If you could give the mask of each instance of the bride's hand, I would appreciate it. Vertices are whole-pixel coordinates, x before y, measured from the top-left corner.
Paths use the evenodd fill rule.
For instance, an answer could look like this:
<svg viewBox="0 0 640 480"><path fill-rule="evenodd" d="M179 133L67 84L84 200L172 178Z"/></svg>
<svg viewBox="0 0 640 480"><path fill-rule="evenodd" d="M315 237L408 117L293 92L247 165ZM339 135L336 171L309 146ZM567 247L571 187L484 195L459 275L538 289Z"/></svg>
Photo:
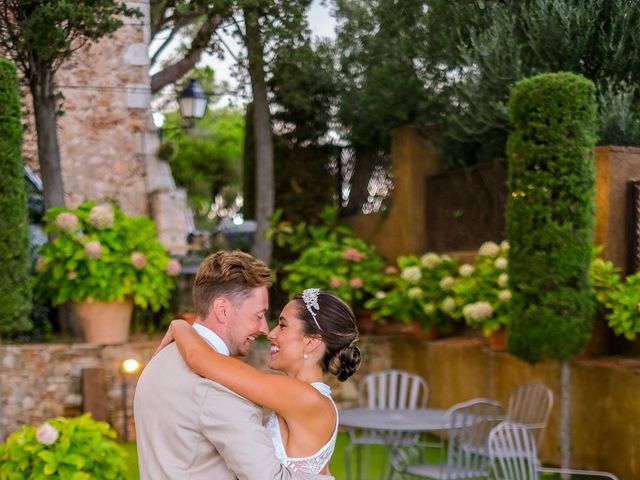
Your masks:
<svg viewBox="0 0 640 480"><path fill-rule="evenodd" d="M174 338L172 326L177 322L181 322L188 323L181 319L174 319L171 323L160 344L152 356L152 357L156 355L165 347L174 341Z"/></svg>

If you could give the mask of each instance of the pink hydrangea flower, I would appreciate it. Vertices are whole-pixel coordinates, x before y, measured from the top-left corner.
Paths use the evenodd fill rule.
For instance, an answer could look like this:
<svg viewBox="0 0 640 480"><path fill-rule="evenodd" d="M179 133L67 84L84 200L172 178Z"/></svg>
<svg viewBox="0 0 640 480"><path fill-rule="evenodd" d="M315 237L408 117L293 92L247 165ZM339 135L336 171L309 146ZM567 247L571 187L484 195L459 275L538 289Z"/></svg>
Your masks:
<svg viewBox="0 0 640 480"><path fill-rule="evenodd" d="M136 269L139 270L143 269L146 264L146 258L144 254L140 252L133 252L130 258L131 262Z"/></svg>
<svg viewBox="0 0 640 480"><path fill-rule="evenodd" d="M349 283L352 288L360 288L363 286L363 282L362 278L358 277L354 277L356 278L352 278Z"/></svg>
<svg viewBox="0 0 640 480"><path fill-rule="evenodd" d="M171 259L167 264L165 268L165 271L171 276L177 276L181 271L181 265L179 261L175 259Z"/></svg>
<svg viewBox="0 0 640 480"><path fill-rule="evenodd" d="M351 247L347 248L343 251L343 258L347 260L356 262L360 261L364 258L364 254L361 253L358 249Z"/></svg>
<svg viewBox="0 0 640 480"><path fill-rule="evenodd" d="M58 431L53 426L48 423L45 423L41 426L40 426L36 432L36 438L41 444L46 445L50 445L54 443L57 439L59 435Z"/></svg>
<svg viewBox="0 0 640 480"><path fill-rule="evenodd" d="M84 247L85 254L91 259L95 259L99 258L102 252L102 247L99 241L89 241Z"/></svg>
<svg viewBox="0 0 640 480"><path fill-rule="evenodd" d="M396 274L398 273L398 269L394 266L387 266L384 271L387 274L391 275Z"/></svg>
<svg viewBox="0 0 640 480"><path fill-rule="evenodd" d="M329 286L332 288L339 288L342 286L342 282L339 278L335 277L332 277L329 282Z"/></svg>
<svg viewBox="0 0 640 480"><path fill-rule="evenodd" d="M69 233L74 231L77 229L79 221L77 216L75 214L68 212L61 212L56 218L55 223L58 227L64 231Z"/></svg>
<svg viewBox="0 0 640 480"><path fill-rule="evenodd" d="M88 222L97 228L101 229L108 228L112 226L114 222L114 212L112 206L108 204L104 204L100 205L96 205L89 211Z"/></svg>

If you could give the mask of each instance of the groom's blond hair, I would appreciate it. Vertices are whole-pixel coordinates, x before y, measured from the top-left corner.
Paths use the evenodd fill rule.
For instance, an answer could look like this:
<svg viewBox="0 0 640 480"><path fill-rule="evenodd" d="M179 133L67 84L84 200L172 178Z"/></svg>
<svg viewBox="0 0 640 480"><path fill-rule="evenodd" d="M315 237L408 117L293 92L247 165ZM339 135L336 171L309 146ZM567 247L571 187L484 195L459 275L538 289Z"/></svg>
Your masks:
<svg viewBox="0 0 640 480"><path fill-rule="evenodd" d="M272 276L269 267L262 261L242 251L220 251L206 257L202 262L195 277L192 295L194 307L196 315L203 319L207 317L210 306L217 297L224 295L238 305L250 292L253 288L272 286Z"/></svg>

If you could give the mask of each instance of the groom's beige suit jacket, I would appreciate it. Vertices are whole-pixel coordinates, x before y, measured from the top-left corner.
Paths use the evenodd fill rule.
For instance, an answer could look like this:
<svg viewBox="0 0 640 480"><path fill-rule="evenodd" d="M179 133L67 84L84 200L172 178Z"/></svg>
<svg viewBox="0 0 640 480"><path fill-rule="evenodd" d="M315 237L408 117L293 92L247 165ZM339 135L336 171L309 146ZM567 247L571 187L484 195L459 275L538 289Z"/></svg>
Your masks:
<svg viewBox="0 0 640 480"><path fill-rule="evenodd" d="M256 405L219 384L194 374L184 362L174 342L159 352L144 369L137 384L134 402L134 412L140 473L141 480L180 480L184 479L201 480L260 480L283 479L328 480L327 476L295 474L283 467L276 458L273 445L262 424L262 409Z"/></svg>

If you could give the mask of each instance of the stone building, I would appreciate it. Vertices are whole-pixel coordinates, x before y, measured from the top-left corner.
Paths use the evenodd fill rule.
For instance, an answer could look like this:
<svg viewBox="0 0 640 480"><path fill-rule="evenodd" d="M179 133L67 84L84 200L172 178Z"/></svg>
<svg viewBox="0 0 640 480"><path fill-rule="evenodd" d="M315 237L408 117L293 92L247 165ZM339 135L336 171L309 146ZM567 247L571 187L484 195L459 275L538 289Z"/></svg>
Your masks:
<svg viewBox="0 0 640 480"><path fill-rule="evenodd" d="M155 156L160 141L152 120L148 46L150 38L149 0L128 1L128 6L137 8L144 14L141 19L125 18L123 26L113 35L84 47L56 73L56 82L65 98L63 106L64 115L59 117L58 130L66 204L73 206L87 199L116 201L125 212L132 215L150 215L157 223L160 239L174 253L184 253L188 234L193 228L192 216L187 206L185 190L176 187L168 164ZM35 132L31 101L27 94L24 99L28 126L25 135L24 155L26 163L38 174L39 170Z"/></svg>

